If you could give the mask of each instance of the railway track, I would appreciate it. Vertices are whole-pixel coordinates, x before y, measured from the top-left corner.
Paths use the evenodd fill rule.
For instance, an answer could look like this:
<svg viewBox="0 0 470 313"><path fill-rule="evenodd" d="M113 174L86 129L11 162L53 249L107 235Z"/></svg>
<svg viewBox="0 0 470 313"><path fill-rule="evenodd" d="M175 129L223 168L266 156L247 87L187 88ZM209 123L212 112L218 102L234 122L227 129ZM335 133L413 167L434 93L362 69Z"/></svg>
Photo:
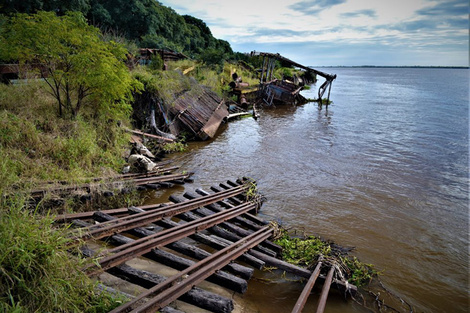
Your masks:
<svg viewBox="0 0 470 313"><path fill-rule="evenodd" d="M111 312L154 312L161 309L166 310L168 305L178 299L213 312L230 312L233 308L232 300L199 288L198 285L205 280L242 293L247 289L247 280L254 274L250 267L259 268L270 265L306 278L312 277L312 272L278 260L278 254L282 249L269 240L274 231L267 222L252 214L258 211L261 203L257 197L247 197L250 186L244 179L236 182L230 181L211 187L212 193L197 188L195 193L189 192L184 193L183 197L170 196L171 203L146 205L142 206L63 215L56 218L57 222L70 222L79 227L71 233L70 246L105 241L115 247L102 248L95 252L86 246L80 249L94 262L90 262L82 269L87 275L99 277L105 272L144 287L147 290ZM166 278L130 266L134 260L142 257L176 269L179 273ZM322 294L325 305L330 285L347 290L352 288L334 280L331 275L322 276L317 269L314 274L315 278L300 298L295 312L301 311L315 281L326 282L327 288ZM200 248L208 245L212 250ZM187 244L189 240L198 244Z"/></svg>

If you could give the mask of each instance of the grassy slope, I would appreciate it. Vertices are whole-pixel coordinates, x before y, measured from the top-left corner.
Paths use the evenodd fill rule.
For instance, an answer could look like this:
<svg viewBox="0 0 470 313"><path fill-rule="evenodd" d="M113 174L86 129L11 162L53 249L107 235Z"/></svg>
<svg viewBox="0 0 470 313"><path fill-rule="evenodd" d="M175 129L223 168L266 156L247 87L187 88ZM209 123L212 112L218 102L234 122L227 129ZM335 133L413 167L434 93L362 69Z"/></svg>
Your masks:
<svg viewBox="0 0 470 313"><path fill-rule="evenodd" d="M80 260L72 258L65 248L64 231L53 228L51 217L33 212L26 205L27 199L24 192L38 186L41 182L53 180L65 180L73 182L82 182L88 177L108 175L120 168L123 163L122 152L128 139L127 134L122 133L117 124L98 118L91 118L93 112L83 112L89 117L82 117L74 121L58 118L56 104L41 82L31 81L27 84L6 86L0 83L0 189L2 196L0 200L0 281L0 312L105 312L119 304L119 300L95 293L92 282L78 269L81 265Z"/></svg>
<svg viewBox="0 0 470 313"><path fill-rule="evenodd" d="M0 191L2 195L0 202L0 244L0 311L11 312L105 312L120 302L107 296L95 294L92 282L79 271L81 260L71 259L64 246L65 231L54 228L48 214L58 212L44 210L41 204L35 209L27 206L27 191L39 187L43 182L65 180L72 183L85 182L91 178L111 175L119 171L124 162L122 155L130 137L117 126L117 121L111 121L104 117L97 116L92 107L84 108L76 120L58 118L57 105L44 82L31 80L26 83L15 85L0 85L0 173ZM199 64L181 62L173 65L182 70L191 66L195 66L192 76L216 90L222 95L231 79L230 75L234 71L242 74L245 80L252 77L233 65L226 65L217 72ZM139 69L141 75L146 77L160 96L169 93L168 100L175 98L170 95L177 91L177 87L188 79L171 73L156 73L155 80L147 69ZM129 125L129 118L123 117L122 123Z"/></svg>

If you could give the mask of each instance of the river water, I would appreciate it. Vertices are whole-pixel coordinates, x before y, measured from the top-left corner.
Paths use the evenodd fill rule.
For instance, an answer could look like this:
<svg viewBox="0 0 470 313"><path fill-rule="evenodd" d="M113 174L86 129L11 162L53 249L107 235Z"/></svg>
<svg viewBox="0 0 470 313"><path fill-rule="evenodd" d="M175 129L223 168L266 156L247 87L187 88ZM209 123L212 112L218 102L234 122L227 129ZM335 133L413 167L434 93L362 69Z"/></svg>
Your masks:
<svg viewBox="0 0 470 313"><path fill-rule="evenodd" d="M331 98L335 102L327 108L319 109L315 103L261 109L261 119L246 118L231 122L223 127L216 138L208 142L189 144L191 152L174 156L175 162L190 171L195 171L195 183L185 188L208 187L212 184L243 176L252 177L257 181L260 192L267 198L260 213L264 218L279 221L286 227L292 227L330 239L343 246L356 246L354 253L362 262L370 263L383 272L381 279L387 288L412 304L420 312L467 312L469 291L469 157L469 69L375 68L326 68L325 71L339 75L333 84ZM254 312L290 312L302 288L301 284L269 274L257 273L271 280L252 279L247 293L243 297ZM326 312L365 312L361 307L333 295L328 300ZM302 92L308 98L316 98L317 86L313 85L311 90ZM315 307L313 299L306 307L312 311Z"/></svg>

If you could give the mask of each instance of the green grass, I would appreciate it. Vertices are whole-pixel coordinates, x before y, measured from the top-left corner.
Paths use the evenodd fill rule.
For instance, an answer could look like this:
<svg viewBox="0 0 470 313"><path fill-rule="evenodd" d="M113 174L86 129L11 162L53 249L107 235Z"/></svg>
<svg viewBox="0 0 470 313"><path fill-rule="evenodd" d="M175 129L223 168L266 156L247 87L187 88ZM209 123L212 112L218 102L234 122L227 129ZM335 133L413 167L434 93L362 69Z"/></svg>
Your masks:
<svg viewBox="0 0 470 313"><path fill-rule="evenodd" d="M232 74L236 72L239 77L242 77L243 82L247 82L251 86L257 86L259 83L259 79L255 73L246 69L243 65L226 62L219 70L216 70L212 67L190 60L181 60L183 61L169 62L169 69L184 71L185 70L194 67L192 71L188 72L187 76L195 78L202 85L208 86L222 97L225 97L230 89L228 85L232 80Z"/></svg>
<svg viewBox="0 0 470 313"><path fill-rule="evenodd" d="M163 149L165 153L182 152L184 152L187 148L187 144L186 144L182 142L170 142L172 143L167 143L163 145Z"/></svg>
<svg viewBox="0 0 470 313"><path fill-rule="evenodd" d="M68 239L64 235L64 231L53 227L53 219L49 216L42 216L25 209L25 199L20 197L1 198L0 207L0 262L0 311L5 312L107 312L122 303L123 299L115 298L106 293L97 293L94 288L94 284L79 268L84 265L82 260L73 257L69 254L65 245Z"/></svg>
<svg viewBox="0 0 470 313"><path fill-rule="evenodd" d="M26 196L29 190L42 186L44 182L63 180L77 184L89 181L93 177L101 177L115 174L124 164L123 153L128 143L129 135L122 131L116 121L107 116L100 116L92 107L83 110L75 120L63 119L57 116L55 100L47 92L47 88L42 81L31 80L19 85L0 85L0 202L0 312L107 312L121 303L123 299L115 299L107 293L99 293L95 291L95 284L80 271L84 261L72 256L65 247L67 230L54 228L51 214L57 212L58 208L48 211L47 201L54 195L48 195L36 206L32 208ZM70 210L78 204L70 199L65 199L64 206ZM122 116L121 122L126 125L130 122L126 116ZM128 201L133 201L131 194L126 196Z"/></svg>
<svg viewBox="0 0 470 313"><path fill-rule="evenodd" d="M81 182L85 177L100 176L114 172L120 169L124 163L122 154L127 144L128 135L119 128L116 121L108 121L105 117L93 116L93 112L84 110L83 115L72 121L59 118L56 113L54 99L47 94L45 85L40 82L32 82L22 85L0 85L0 153L2 157L0 161L0 192L7 193L18 189L28 189L50 180L65 180L73 182Z"/></svg>

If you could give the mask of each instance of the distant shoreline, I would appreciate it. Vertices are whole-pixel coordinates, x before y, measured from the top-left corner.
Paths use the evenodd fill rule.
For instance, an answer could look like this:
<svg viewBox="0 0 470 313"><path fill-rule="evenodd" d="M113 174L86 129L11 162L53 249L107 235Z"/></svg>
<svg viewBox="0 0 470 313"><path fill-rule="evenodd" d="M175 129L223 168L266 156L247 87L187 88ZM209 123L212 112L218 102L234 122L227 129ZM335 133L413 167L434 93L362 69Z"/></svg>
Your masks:
<svg viewBox="0 0 470 313"><path fill-rule="evenodd" d="M468 66L379 66L367 65L363 65L361 66L311 66L309 67L316 68L423 68L442 69L469 69L470 67Z"/></svg>

